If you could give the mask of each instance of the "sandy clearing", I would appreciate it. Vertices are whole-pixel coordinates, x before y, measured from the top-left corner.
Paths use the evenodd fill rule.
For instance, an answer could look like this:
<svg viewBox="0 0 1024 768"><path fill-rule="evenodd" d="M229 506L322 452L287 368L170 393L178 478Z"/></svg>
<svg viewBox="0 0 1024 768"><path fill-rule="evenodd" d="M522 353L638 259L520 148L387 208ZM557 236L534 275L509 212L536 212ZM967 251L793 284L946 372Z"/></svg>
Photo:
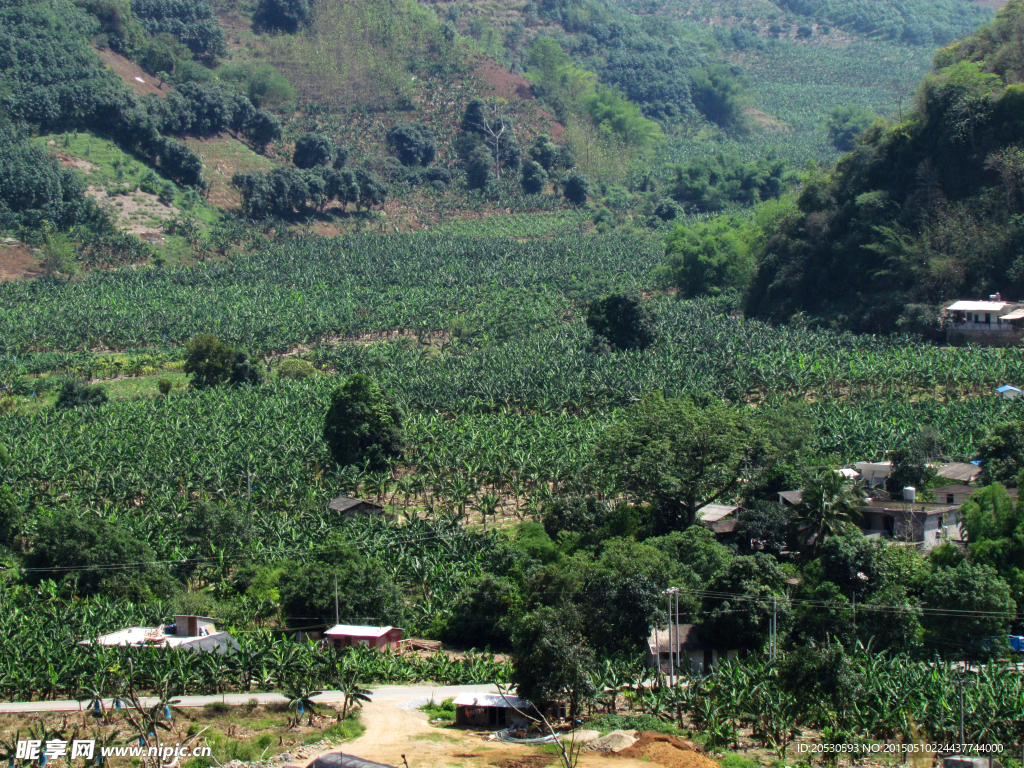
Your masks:
<svg viewBox="0 0 1024 768"><path fill-rule="evenodd" d="M363 735L346 745L344 751L362 758L402 767L403 756L411 768L483 768L531 757L551 759L551 765L557 765L557 760L536 748L488 740L468 730L431 726L425 713L398 707L403 702L390 698L383 698L364 705L360 719L366 729ZM582 753L578 765L582 768L652 768L660 764L649 757L634 759L596 753Z"/></svg>

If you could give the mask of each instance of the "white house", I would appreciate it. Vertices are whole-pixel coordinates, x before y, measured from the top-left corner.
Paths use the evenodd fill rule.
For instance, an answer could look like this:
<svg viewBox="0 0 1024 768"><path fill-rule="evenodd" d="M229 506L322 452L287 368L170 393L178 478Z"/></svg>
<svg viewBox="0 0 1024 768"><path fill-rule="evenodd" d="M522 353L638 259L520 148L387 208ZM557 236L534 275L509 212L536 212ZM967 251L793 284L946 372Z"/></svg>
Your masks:
<svg viewBox="0 0 1024 768"><path fill-rule="evenodd" d="M99 636L95 640L99 645L132 647L186 648L211 653L227 654L240 648L239 643L226 631L216 631L213 618L191 615L176 615L174 624L168 626L150 627L132 627ZM82 640L79 645L91 645L93 640Z"/></svg>
<svg viewBox="0 0 1024 768"><path fill-rule="evenodd" d="M975 301L967 300L957 301L944 309L948 343L956 345L972 343L994 346L1006 346L1015 344L1024 338L1024 303L1003 301L1001 295L997 293L989 297L989 301Z"/></svg>

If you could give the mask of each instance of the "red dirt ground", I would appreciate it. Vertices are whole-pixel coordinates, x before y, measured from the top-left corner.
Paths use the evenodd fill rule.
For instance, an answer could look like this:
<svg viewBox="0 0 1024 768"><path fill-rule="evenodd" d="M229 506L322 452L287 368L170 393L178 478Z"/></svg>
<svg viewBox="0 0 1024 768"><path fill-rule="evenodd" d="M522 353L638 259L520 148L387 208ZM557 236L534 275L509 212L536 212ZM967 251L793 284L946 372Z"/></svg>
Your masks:
<svg viewBox="0 0 1024 768"><path fill-rule="evenodd" d="M0 245L0 282L14 281L32 277L42 272L39 263L28 247L22 244L16 245Z"/></svg>
<svg viewBox="0 0 1024 768"><path fill-rule="evenodd" d="M646 760L665 768L717 768L719 764L697 751L692 743L668 735L648 731L640 734L639 740L632 746L610 755L616 757Z"/></svg>
<svg viewBox="0 0 1024 768"><path fill-rule="evenodd" d="M102 60L121 77L123 81L131 87L137 96L142 96L148 94L155 94L161 97L166 97L167 93L172 87L165 83L162 90L156 86L160 82L148 74L133 62L111 50L96 50ZM140 84L139 79L143 80Z"/></svg>
<svg viewBox="0 0 1024 768"><path fill-rule="evenodd" d="M533 103L538 116L550 122L549 134L553 140L558 140L565 128L556 120L555 116L535 104L536 98L532 91L530 82L520 75L513 74L492 59L483 59L474 72L485 81L485 87L480 90L482 96L496 96L510 101L517 100L528 103Z"/></svg>

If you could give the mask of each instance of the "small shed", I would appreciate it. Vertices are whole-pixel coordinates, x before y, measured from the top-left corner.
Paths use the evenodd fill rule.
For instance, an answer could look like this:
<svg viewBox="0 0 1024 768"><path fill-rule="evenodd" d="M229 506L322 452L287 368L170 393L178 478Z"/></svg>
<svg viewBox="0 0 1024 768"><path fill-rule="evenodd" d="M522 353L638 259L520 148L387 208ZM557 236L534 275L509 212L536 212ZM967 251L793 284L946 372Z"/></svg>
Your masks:
<svg viewBox="0 0 1024 768"><path fill-rule="evenodd" d="M528 720L522 713L529 713L533 706L530 702L513 695L503 695L495 693L464 693L456 697L453 702L456 707L456 725L475 727L504 727Z"/></svg>
<svg viewBox="0 0 1024 768"><path fill-rule="evenodd" d="M373 502L362 499L341 495L331 500L328 505L329 510L341 513L347 516L357 516L364 515L371 516L382 515L384 512L384 507Z"/></svg>
<svg viewBox="0 0 1024 768"><path fill-rule="evenodd" d="M701 521L701 525L710 530L714 534L716 541L726 544L730 544L735 539L736 533L740 525L740 521L733 517L728 517L710 522L706 521Z"/></svg>
<svg viewBox="0 0 1024 768"><path fill-rule="evenodd" d="M356 625L342 625L338 624L323 633L325 641L337 649L348 647L362 646L378 649L398 649L403 633L403 629L389 626L380 627Z"/></svg>
<svg viewBox="0 0 1024 768"><path fill-rule="evenodd" d="M648 640L647 664L651 667L660 668L663 673L670 673L673 666L678 672L701 674L709 671L723 660L734 661L739 651L715 648L701 637L698 626L693 624L679 624L659 627L652 632ZM680 660L685 664L689 664L690 670L680 667Z"/></svg>
<svg viewBox="0 0 1024 768"><path fill-rule="evenodd" d="M1021 395L1022 390L1010 385L1003 385L996 389L996 391L1002 399L1009 400L1015 399Z"/></svg>

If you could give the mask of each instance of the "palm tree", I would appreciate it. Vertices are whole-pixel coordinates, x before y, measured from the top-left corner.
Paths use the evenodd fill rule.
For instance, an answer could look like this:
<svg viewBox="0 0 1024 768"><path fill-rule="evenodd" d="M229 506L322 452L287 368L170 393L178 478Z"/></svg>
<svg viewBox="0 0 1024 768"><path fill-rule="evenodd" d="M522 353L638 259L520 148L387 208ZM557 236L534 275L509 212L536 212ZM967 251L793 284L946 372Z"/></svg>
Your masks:
<svg viewBox="0 0 1024 768"><path fill-rule="evenodd" d="M829 470L807 483L791 523L801 546L806 546L813 541L814 556L817 555L826 537L838 535L846 524L856 522L860 517L861 492L859 488L835 471Z"/></svg>

